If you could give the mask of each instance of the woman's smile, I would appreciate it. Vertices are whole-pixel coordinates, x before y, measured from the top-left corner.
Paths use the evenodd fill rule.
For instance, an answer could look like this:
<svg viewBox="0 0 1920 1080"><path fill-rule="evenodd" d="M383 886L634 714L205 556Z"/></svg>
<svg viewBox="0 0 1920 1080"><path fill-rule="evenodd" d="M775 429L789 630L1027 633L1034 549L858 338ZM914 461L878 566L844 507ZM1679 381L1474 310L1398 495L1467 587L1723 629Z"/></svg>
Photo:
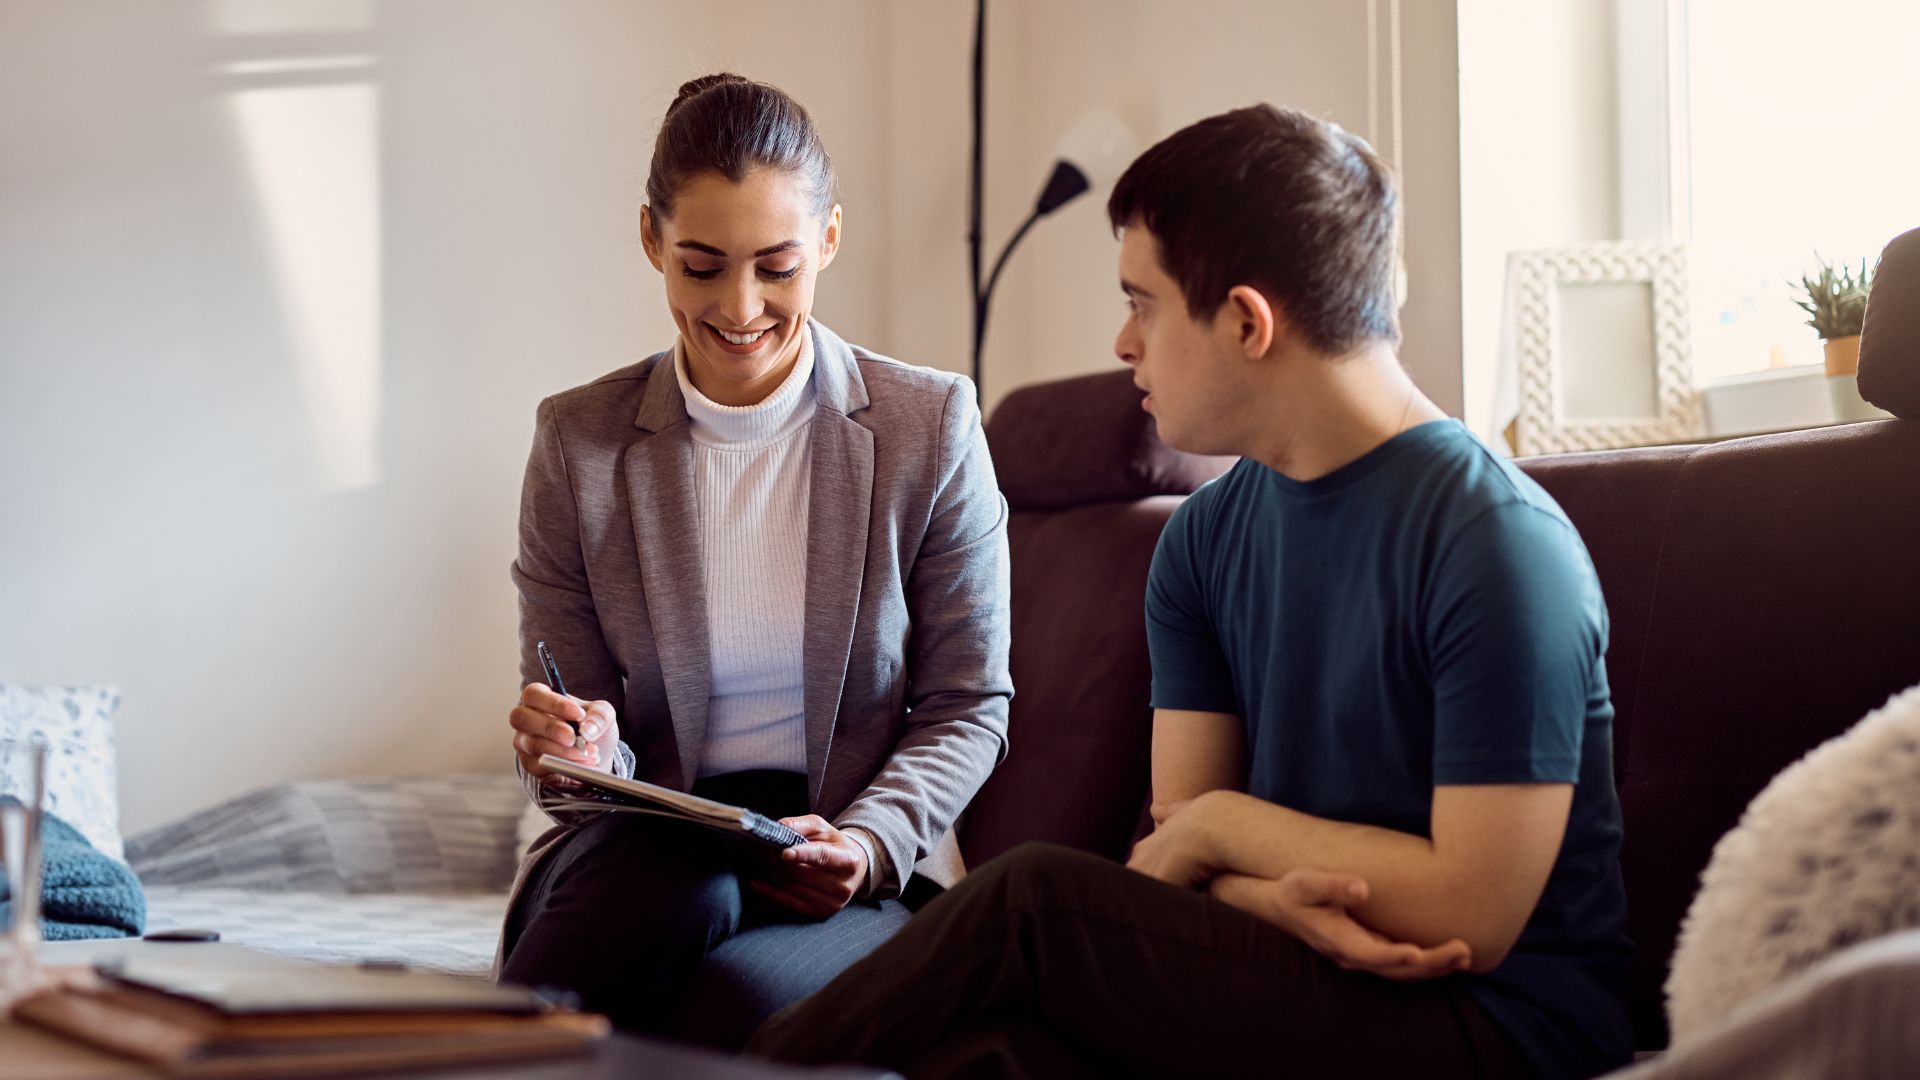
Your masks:
<svg viewBox="0 0 1920 1080"><path fill-rule="evenodd" d="M703 320L701 324L706 331L710 342L723 351L733 355L752 356L776 341L778 336L773 332L779 328L779 324L742 331L735 331L724 329Z"/></svg>

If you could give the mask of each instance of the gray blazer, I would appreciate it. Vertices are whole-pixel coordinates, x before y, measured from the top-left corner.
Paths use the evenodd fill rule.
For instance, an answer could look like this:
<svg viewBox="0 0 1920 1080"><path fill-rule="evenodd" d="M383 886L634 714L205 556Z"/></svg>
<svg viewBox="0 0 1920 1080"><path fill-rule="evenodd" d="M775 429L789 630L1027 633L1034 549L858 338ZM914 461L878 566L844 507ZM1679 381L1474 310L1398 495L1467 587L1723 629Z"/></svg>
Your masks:
<svg viewBox="0 0 1920 1080"><path fill-rule="evenodd" d="M896 896L914 869L945 886L962 872L950 827L1007 751L1010 618L1006 504L997 487L970 382L959 376L906 365L849 345L817 322L812 324L817 414L813 421L806 571L804 720L810 807L840 827L862 827L885 851L875 897ZM636 778L685 791L695 780L707 723L711 674L688 416L668 351L541 402L522 495L519 554L511 572L519 591L522 682L544 679L533 645L544 638L560 659L571 694L615 703ZM524 859L514 893L561 834L554 829Z"/></svg>

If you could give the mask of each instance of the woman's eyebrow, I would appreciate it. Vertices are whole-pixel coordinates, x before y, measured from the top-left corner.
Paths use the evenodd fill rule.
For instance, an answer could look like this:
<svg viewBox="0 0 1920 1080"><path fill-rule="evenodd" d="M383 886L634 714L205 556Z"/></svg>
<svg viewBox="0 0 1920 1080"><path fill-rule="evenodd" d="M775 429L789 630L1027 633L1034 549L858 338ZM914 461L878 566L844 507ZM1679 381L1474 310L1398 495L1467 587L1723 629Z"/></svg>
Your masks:
<svg viewBox="0 0 1920 1080"><path fill-rule="evenodd" d="M719 248L694 240L683 240L676 243L676 247L694 250L721 258L728 258L727 252ZM752 254L755 259L802 247L802 242L794 238L781 243L760 249Z"/></svg>

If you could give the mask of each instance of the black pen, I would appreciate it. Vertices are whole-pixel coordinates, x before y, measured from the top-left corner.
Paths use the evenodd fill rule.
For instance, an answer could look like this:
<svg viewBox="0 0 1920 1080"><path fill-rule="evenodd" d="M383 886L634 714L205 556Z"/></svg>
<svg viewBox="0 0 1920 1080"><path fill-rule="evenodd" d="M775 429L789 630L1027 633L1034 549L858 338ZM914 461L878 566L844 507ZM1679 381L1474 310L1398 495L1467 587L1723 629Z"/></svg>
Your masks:
<svg viewBox="0 0 1920 1080"><path fill-rule="evenodd" d="M543 640L536 643L536 652L541 662L550 688L555 692L563 696L569 696L553 656L546 642ZM587 746L587 741L580 732L579 725L571 721L566 721L574 730L574 748L579 749Z"/></svg>

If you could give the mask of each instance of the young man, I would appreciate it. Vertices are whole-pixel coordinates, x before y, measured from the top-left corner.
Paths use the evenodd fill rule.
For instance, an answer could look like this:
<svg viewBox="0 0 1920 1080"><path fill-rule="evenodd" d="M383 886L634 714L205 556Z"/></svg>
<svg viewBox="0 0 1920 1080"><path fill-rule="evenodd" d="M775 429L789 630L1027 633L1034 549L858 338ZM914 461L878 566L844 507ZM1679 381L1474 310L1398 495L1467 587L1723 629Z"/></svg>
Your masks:
<svg viewBox="0 0 1920 1080"><path fill-rule="evenodd" d="M858 1060L921 1074L974 1068L1053 1075L1065 1064L1151 1074L1592 1076L1630 1060L1626 938L1605 667L1606 615L1593 569L1577 533L1547 494L1421 395L1398 361L1394 291L1397 196L1388 172L1360 139L1298 113L1261 106L1209 118L1169 137L1132 165L1110 198L1129 315L1116 343L1170 446L1245 459L1174 513L1149 576L1147 617L1153 667L1153 831L1123 867L1061 848L1025 847L981 868L818 995L770 1021L754 1049L796 1061Z"/></svg>

